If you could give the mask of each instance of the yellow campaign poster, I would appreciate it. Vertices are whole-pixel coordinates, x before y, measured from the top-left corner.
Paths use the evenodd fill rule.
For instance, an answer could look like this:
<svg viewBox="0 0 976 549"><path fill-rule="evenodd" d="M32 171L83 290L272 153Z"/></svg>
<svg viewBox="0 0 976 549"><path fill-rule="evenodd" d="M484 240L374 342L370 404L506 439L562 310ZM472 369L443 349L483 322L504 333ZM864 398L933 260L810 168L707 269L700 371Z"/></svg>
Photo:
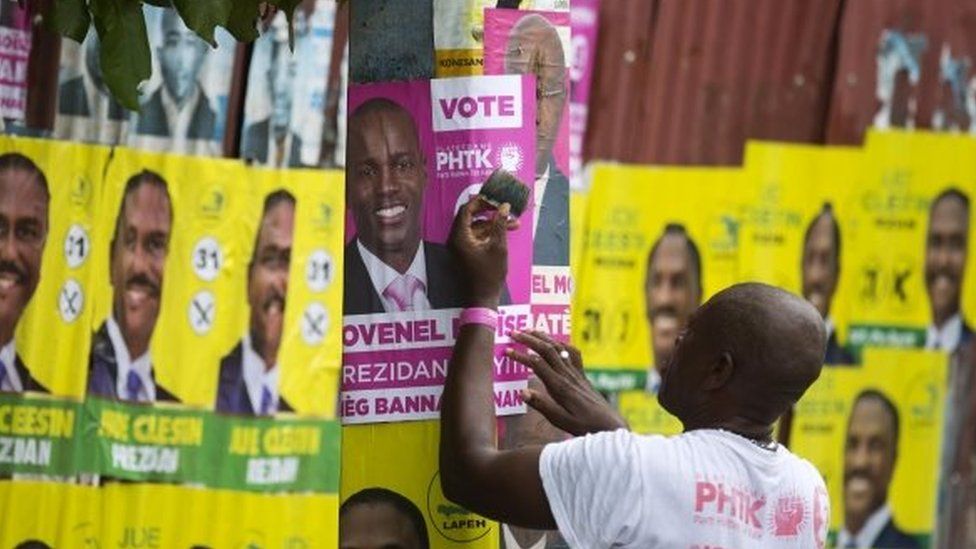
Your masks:
<svg viewBox="0 0 976 549"><path fill-rule="evenodd" d="M285 192L295 199L292 238L290 243L288 267L283 274L261 277L261 267L255 267L248 296L254 295L250 318L256 317L254 310L263 307L270 298L284 297L286 306L280 334L281 395L294 413L331 419L335 417L341 354L342 252L344 197L343 173L338 171L286 170L249 169L258 191L258 200L252 202L251 219L271 219L274 213L262 214L269 202ZM285 245L280 247L265 236L260 237L253 231L247 236L259 246L247 245L251 252L250 264L273 261L273 257L261 256L263 250L284 252ZM238 326L241 334L257 331L246 315Z"/></svg>
<svg viewBox="0 0 976 549"><path fill-rule="evenodd" d="M660 404L656 395L643 390L631 390L622 392L617 396L618 402L617 408L628 424L631 431L640 434L650 435L655 434L670 436L679 434L683 432L683 427L680 420L665 410Z"/></svg>
<svg viewBox="0 0 976 549"><path fill-rule="evenodd" d="M598 388L613 391L644 387L655 355L666 355L682 323L701 302L717 290L732 283L736 277L739 223L733 214L729 197L736 189L738 170L706 168L661 168L600 164L592 167L585 242L579 265L579 277L575 285L576 306L572 307L573 342L583 351L590 377Z"/></svg>
<svg viewBox="0 0 976 549"><path fill-rule="evenodd" d="M0 216L3 245L0 254L4 266L0 276L0 363L14 367L12 372L5 368L0 390L9 393L29 392L70 398L77 402L84 393L85 367L93 300L91 280L93 232L102 173L108 160L109 148L2 136L0 140Z"/></svg>
<svg viewBox="0 0 976 549"><path fill-rule="evenodd" d="M740 281L758 281L772 284L803 296L815 306L827 322L830 340L826 358L827 363L852 363L854 359L843 345L846 334L849 289L845 286L843 273L849 267L840 260L851 228L850 197L853 191L864 186L860 169L863 155L858 148L824 147L757 142L750 142L745 150L745 183L736 195L738 215L741 221Z"/></svg>
<svg viewBox="0 0 976 549"><path fill-rule="evenodd" d="M338 494L293 494L286 496L238 492L227 490L211 490L171 485L128 484L114 483L98 487L46 482L0 481L0 505L4 510L0 523L0 547L16 547L28 542L35 542L25 547L178 547L219 548L278 547L290 548L337 547L338 537L335 522L338 506Z"/></svg>
<svg viewBox="0 0 976 549"><path fill-rule="evenodd" d="M869 134L866 146L865 185L854 191L851 240L843 255L851 294L850 342L855 347L870 346L926 347L955 352L961 341L970 336L975 319L973 308L962 305L976 303L976 286L966 279L976 268L976 260L968 250L975 234L968 206L976 192L976 141L968 137L910 132L877 132Z"/></svg>
<svg viewBox="0 0 976 549"><path fill-rule="evenodd" d="M481 517L446 499L442 493L438 468L439 423L434 420L402 423L347 426L342 427L343 438L340 521L343 542L353 547L374 546L366 540L384 541L391 546L428 546L434 549L464 547L498 548L499 544L499 525Z"/></svg>
<svg viewBox="0 0 976 549"><path fill-rule="evenodd" d="M883 349L869 348L864 350L862 367L827 367L797 405L792 425L791 451L812 462L825 478L832 507L830 528L838 547L842 547L850 535L857 535L871 517L890 509L891 517L871 545L909 547L913 539L926 546L933 529L939 480L939 459L942 440L947 358L945 354L920 350Z"/></svg>
<svg viewBox="0 0 976 549"><path fill-rule="evenodd" d="M241 236L253 233L254 216L247 215L253 199L243 166L240 162L151 153L117 148L107 171L93 249L93 278L100 282L94 293L93 346L88 385L89 394L107 398L128 398L121 383L100 366L124 354L134 361L144 356L150 372L142 387L132 389L141 396L127 400L178 403L197 408L211 408L217 390L218 368L222 355L241 336L236 320L244 317L247 254L251 243Z"/></svg>

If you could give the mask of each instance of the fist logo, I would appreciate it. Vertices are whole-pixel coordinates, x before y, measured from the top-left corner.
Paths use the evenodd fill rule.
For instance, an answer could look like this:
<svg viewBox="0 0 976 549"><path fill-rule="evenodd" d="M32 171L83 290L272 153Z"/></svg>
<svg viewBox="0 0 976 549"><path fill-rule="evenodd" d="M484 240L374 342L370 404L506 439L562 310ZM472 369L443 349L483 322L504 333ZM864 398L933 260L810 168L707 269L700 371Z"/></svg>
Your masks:
<svg viewBox="0 0 976 549"><path fill-rule="evenodd" d="M795 536L799 534L800 527L804 518L804 505L803 500L796 496L785 496L780 497L774 509L774 536Z"/></svg>

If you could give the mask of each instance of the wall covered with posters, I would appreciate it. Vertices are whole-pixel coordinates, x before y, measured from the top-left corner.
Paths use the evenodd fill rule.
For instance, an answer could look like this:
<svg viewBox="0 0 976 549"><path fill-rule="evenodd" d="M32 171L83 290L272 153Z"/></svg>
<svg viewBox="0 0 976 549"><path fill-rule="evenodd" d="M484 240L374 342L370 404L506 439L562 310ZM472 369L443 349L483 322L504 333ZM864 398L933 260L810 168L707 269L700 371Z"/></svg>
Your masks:
<svg viewBox="0 0 976 549"><path fill-rule="evenodd" d="M11 546L33 539L53 547L82 546L90 541L102 546L319 546L335 544L339 481L340 433L335 417L340 359L343 185L340 173L315 171L266 171L231 161L158 154L127 149L4 137L0 142L0 216L4 243L0 263L0 545Z"/></svg>
<svg viewBox="0 0 976 549"><path fill-rule="evenodd" d="M970 251L976 231L971 222L971 202L976 193L976 141L968 136L876 131L861 148L804 146L750 141L742 168L693 168L596 164L590 167L587 190L574 193L574 232L583 242L574 243L573 341L583 351L590 379L609 395L635 432L670 434L681 432L681 424L658 404L655 393L668 367L675 338L697 306L719 290L736 282L759 281L779 286L806 297L823 315L829 334L823 374L778 433L797 453L812 460L826 477L832 503L831 538L842 547L866 519L881 511L893 515L892 535L903 533L910 546L929 546L935 528L940 475L947 475L939 456L955 456L967 439L954 419L966 412L949 405L948 391L972 395L963 368L952 368L973 340L976 258Z"/></svg>

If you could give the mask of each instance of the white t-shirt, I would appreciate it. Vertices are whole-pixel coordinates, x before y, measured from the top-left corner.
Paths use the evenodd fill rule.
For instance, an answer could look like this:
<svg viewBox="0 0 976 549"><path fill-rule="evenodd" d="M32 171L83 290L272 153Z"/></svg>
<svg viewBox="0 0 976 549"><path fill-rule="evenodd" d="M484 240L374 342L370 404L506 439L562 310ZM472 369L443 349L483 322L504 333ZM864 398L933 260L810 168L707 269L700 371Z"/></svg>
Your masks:
<svg viewBox="0 0 976 549"><path fill-rule="evenodd" d="M608 547L706 549L785 548L824 548L830 513L827 491L821 476L811 464L779 446L774 450L761 448L741 436L718 430L698 430L672 437L636 435L624 430L581 437L545 446L540 458L540 475L558 528L571 547L591 549Z"/></svg>

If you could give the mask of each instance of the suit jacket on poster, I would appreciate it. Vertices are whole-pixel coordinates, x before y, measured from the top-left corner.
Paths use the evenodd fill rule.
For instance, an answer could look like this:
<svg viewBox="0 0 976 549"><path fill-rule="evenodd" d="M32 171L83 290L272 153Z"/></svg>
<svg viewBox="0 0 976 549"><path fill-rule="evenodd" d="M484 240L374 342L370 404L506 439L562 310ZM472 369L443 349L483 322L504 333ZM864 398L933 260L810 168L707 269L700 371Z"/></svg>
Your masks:
<svg viewBox="0 0 976 549"><path fill-rule="evenodd" d="M271 123L269 118L250 125L245 131L241 156L253 159L262 164L268 164L270 127ZM302 139L296 134L291 132L291 143L287 165L292 167L301 165L301 156Z"/></svg>
<svg viewBox="0 0 976 549"><path fill-rule="evenodd" d="M88 394L114 399L123 400L117 392L118 366L115 350L108 333L107 326L105 322L93 336L89 365L87 390ZM180 402L175 396L157 383L155 385L156 401Z"/></svg>
<svg viewBox="0 0 976 549"><path fill-rule="evenodd" d="M973 328L969 325L963 319L960 339L958 345L954 351L964 348L969 342L973 340L974 336L974 332Z"/></svg>
<svg viewBox="0 0 976 549"><path fill-rule="evenodd" d="M424 247L427 275L427 297L432 309L455 308L462 306L463 293L449 252L444 245L424 241ZM343 314L348 315L380 313L384 312L383 302L375 290L355 239L345 246L344 256L345 260L344 271L344 307Z"/></svg>
<svg viewBox="0 0 976 549"><path fill-rule="evenodd" d="M827 342L824 364L831 365L850 365L855 363L851 354L843 347L839 343L837 337L836 332L832 332Z"/></svg>
<svg viewBox="0 0 976 549"><path fill-rule="evenodd" d="M895 525L893 519L890 519L873 543L874 549L919 549L919 542L913 537L902 531Z"/></svg>
<svg viewBox="0 0 976 549"><path fill-rule="evenodd" d="M549 168L549 178L542 199L536 230L533 251L533 264L549 266L569 266L569 183L568 179L558 168L554 160L550 159Z"/></svg>
<svg viewBox="0 0 976 549"><path fill-rule="evenodd" d="M163 86L161 86L140 109L136 131L137 134L164 137L172 137L172 131L162 101ZM201 90L186 136L188 139L213 140L215 136L216 116L205 93Z"/></svg>
<svg viewBox="0 0 976 549"><path fill-rule="evenodd" d="M34 378L32 376L19 355L15 355L14 363L14 367L21 381L24 392L28 391L44 393L49 393L49 390L42 385Z"/></svg>
<svg viewBox="0 0 976 549"><path fill-rule="evenodd" d="M62 83L59 87L58 113L63 115L88 117L92 116L91 107L88 102L88 97L84 83L84 77L79 76ZM108 120L117 121L126 120L127 112L113 97L109 96L109 111L107 115Z"/></svg>
<svg viewBox="0 0 976 549"><path fill-rule="evenodd" d="M227 356L221 358L217 397L215 405L216 411L224 413L231 413L249 415L256 415L249 396L243 374L243 343L239 341ZM284 398L279 397L278 411L289 412L294 411Z"/></svg>

